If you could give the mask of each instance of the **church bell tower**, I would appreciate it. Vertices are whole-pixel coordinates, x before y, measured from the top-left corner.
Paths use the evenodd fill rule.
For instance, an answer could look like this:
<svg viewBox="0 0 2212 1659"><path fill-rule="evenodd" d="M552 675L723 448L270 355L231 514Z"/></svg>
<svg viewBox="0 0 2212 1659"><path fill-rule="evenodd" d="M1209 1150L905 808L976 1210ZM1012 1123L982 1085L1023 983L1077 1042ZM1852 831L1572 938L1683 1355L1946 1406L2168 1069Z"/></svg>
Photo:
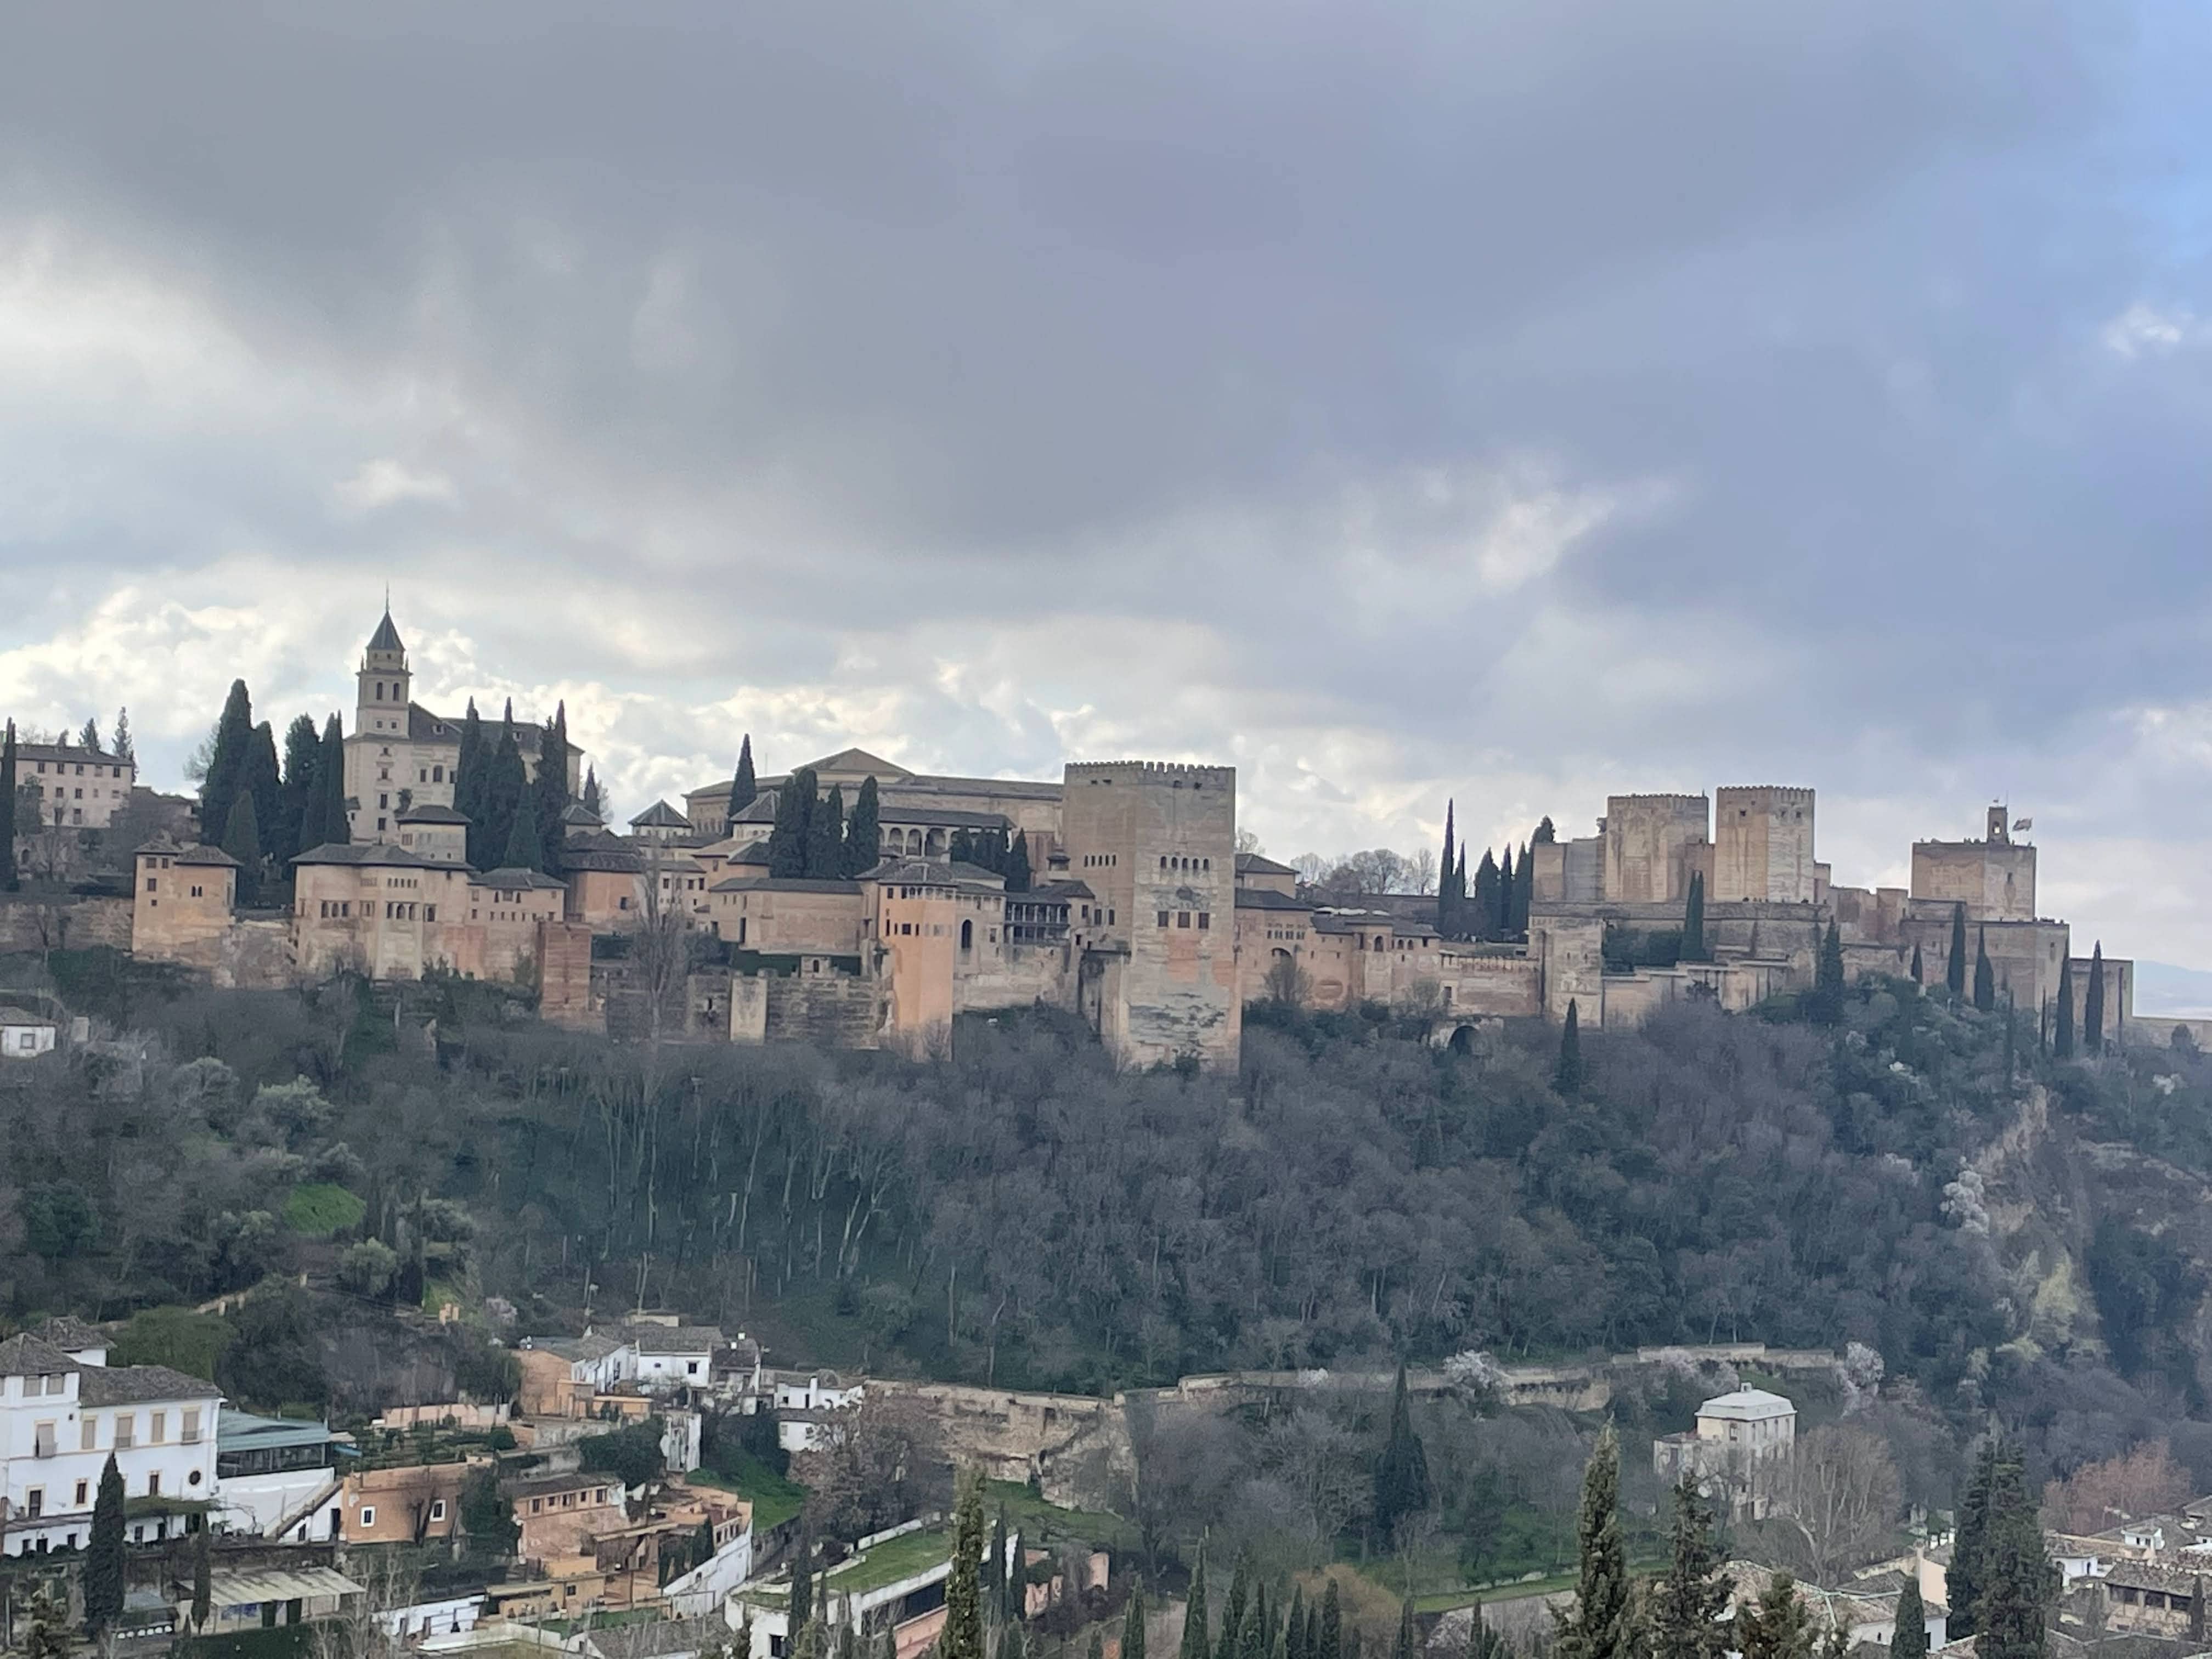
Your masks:
<svg viewBox="0 0 2212 1659"><path fill-rule="evenodd" d="M404 646L390 615L388 606L368 645L357 678L357 704L355 730L357 734L401 738L407 737L410 676Z"/></svg>

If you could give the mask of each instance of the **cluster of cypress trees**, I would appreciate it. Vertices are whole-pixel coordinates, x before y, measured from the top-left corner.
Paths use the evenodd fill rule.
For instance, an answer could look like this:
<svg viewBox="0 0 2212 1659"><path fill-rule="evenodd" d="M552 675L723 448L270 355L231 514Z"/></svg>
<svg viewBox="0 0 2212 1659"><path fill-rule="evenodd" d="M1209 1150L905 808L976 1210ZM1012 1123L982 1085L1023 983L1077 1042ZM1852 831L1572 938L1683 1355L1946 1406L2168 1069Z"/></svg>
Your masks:
<svg viewBox="0 0 2212 1659"><path fill-rule="evenodd" d="M1984 1443L1959 1511L1953 1559L1947 1576L1950 1637L1977 1636L1977 1652L1985 1659L2043 1659L2047 1617L2056 1593L2056 1580L2046 1556L2036 1503L2028 1494L2018 1449L1994 1436Z"/></svg>
<svg viewBox="0 0 2212 1659"><path fill-rule="evenodd" d="M1397 1372L1385 1444L1376 1462L1374 1481L1374 1514L1376 1526L1386 1540L1393 1537L1401 1521L1427 1510L1431 1493L1425 1448L1411 1423L1406 1367L1401 1362Z"/></svg>
<svg viewBox="0 0 2212 1659"><path fill-rule="evenodd" d="M801 768L777 791L775 821L767 843L770 876L780 878L853 879L874 866L881 858L878 791L873 776L862 780L848 823L841 787L833 785L825 798L820 794L817 775L811 769Z"/></svg>
<svg viewBox="0 0 2212 1659"><path fill-rule="evenodd" d="M524 763L510 698L496 726L488 732L471 698L465 713L454 785L454 808L468 818L467 858L477 869L512 868L557 875L563 836L561 816L569 804L565 702L557 705L554 719L541 730L538 761L534 778Z"/></svg>
<svg viewBox="0 0 2212 1659"><path fill-rule="evenodd" d="M1232 1574L1218 1632L1212 1632L1204 1554L1201 1549L1192 1581L1178 1659L1358 1659L1362 1642L1357 1627L1346 1629L1338 1590L1333 1578L1319 1601L1308 1604L1300 1588L1294 1587L1286 1605L1279 1597L1271 1607L1267 1589L1241 1560Z"/></svg>
<svg viewBox="0 0 2212 1659"><path fill-rule="evenodd" d="M1499 858L1486 848L1469 882L1465 843L1455 844L1455 802L1448 801L1442 861L1440 865L1436 926L1446 939L1504 939L1526 933L1533 896L1533 845L1552 843L1556 831L1548 816L1542 820L1529 842L1522 843L1517 865L1510 842Z"/></svg>
<svg viewBox="0 0 2212 1659"><path fill-rule="evenodd" d="M202 842L219 847L239 862L239 902L251 905L289 885L290 860L302 851L350 840L344 786L344 754L339 719L331 714L319 737L312 717L301 714L289 725L281 766L271 722L255 723L248 687L241 678L233 683L216 726L200 793L199 827Z"/></svg>
<svg viewBox="0 0 2212 1659"><path fill-rule="evenodd" d="M948 856L952 861L967 863L1003 876L1008 893L1028 891L1032 885L1032 877L1026 836L1012 830L978 831L956 830L949 841Z"/></svg>

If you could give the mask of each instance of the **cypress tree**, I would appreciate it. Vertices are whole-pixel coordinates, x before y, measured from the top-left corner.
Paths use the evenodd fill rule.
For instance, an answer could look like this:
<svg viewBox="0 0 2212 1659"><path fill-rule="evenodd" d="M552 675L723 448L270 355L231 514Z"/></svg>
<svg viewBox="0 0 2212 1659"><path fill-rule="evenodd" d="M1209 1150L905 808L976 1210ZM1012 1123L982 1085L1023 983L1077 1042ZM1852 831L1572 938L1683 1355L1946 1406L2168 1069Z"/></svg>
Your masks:
<svg viewBox="0 0 2212 1659"><path fill-rule="evenodd" d="M1146 1649L1145 1611L1143 1593L1140 1586L1131 1593L1125 1616L1121 1648L1121 1659L1145 1659Z"/></svg>
<svg viewBox="0 0 2212 1659"><path fill-rule="evenodd" d="M538 816L526 801L514 816L510 834L501 860L501 866L526 871L541 871L546 860L539 833Z"/></svg>
<svg viewBox="0 0 2212 1659"><path fill-rule="evenodd" d="M1267 1659L1270 1643L1270 1625L1265 1582L1255 1583L1251 1603L1240 1628L1237 1650L1238 1659Z"/></svg>
<svg viewBox="0 0 2212 1659"><path fill-rule="evenodd" d="M344 747L340 718L335 712L327 717L323 734L320 778L325 793L319 844L347 845L350 843L350 824L344 774Z"/></svg>
<svg viewBox="0 0 2212 1659"><path fill-rule="evenodd" d="M1929 1649L1924 1604L1916 1573L1908 1572L1905 1587L1900 1590L1895 1607L1893 1637L1891 1647L1892 1659L1927 1659Z"/></svg>
<svg viewBox="0 0 2212 1659"><path fill-rule="evenodd" d="M251 906L258 902L262 871L262 858L254 798L250 791L242 791L235 797L222 843L222 850L238 861L237 902L242 906Z"/></svg>
<svg viewBox="0 0 2212 1659"><path fill-rule="evenodd" d="M793 878L806 875L810 824L815 808L816 774L803 767L791 775L777 793L775 820L769 840L769 874L776 878Z"/></svg>
<svg viewBox="0 0 2212 1659"><path fill-rule="evenodd" d="M472 696L466 705L453 775L453 805L469 821L466 834L466 857L469 863L480 870L488 866L489 854L483 843L486 811L488 755L480 717Z"/></svg>
<svg viewBox="0 0 2212 1659"><path fill-rule="evenodd" d="M937 1659L983 1659L983 1633L981 1569L987 1536L980 1479L972 1470L962 1475L954 1520L954 1542L951 1571L945 1585L946 1617L936 1648Z"/></svg>
<svg viewBox="0 0 2212 1659"><path fill-rule="evenodd" d="M136 763L135 749L128 717L127 707L118 708L112 735L112 754L120 761L135 768Z"/></svg>
<svg viewBox="0 0 2212 1659"><path fill-rule="evenodd" d="M544 729L537 771L530 784L529 815L535 818L536 857L530 867L548 873L556 871L562 837L562 815L570 803L567 781L569 746L566 733L565 700L557 702L554 718Z"/></svg>
<svg viewBox="0 0 2212 1659"><path fill-rule="evenodd" d="M1410 1594L1401 1599L1400 1622L1393 1647L1393 1659L1416 1659L1417 1647L1414 1628L1413 1603Z"/></svg>
<svg viewBox="0 0 2212 1659"><path fill-rule="evenodd" d="M1466 847L1462 842L1453 878L1455 937L1462 939L1471 937L1474 926L1470 915L1469 881L1466 859Z"/></svg>
<svg viewBox="0 0 2212 1659"><path fill-rule="evenodd" d="M516 815L527 810L527 777L516 735L511 699L507 701L492 748L484 787L483 857L494 866L502 861L514 834Z"/></svg>
<svg viewBox="0 0 2212 1659"><path fill-rule="evenodd" d="M1993 1012L1995 1006L1995 988L1992 965L1986 951L1986 924L1978 928L1976 957L1972 984L1972 1000L1977 1010L1985 1013Z"/></svg>
<svg viewBox="0 0 2212 1659"><path fill-rule="evenodd" d="M1534 868L1529 843L1523 842L1513 888L1513 908L1512 931L1516 934L1526 933L1533 906Z"/></svg>
<svg viewBox="0 0 2212 1659"><path fill-rule="evenodd" d="M1744 1659L1813 1659L1814 1634L1809 1612L1797 1591L1794 1579L1788 1572L1776 1572L1755 1608L1748 1610L1749 1616L1740 1620L1743 1626L1735 1643Z"/></svg>
<svg viewBox="0 0 2212 1659"><path fill-rule="evenodd" d="M1374 1511L1378 1527L1386 1538L1391 1536L1404 1518L1426 1510L1431 1496L1425 1447L1411 1425L1407 1371L1401 1361L1395 1378L1387 1437L1374 1470Z"/></svg>
<svg viewBox="0 0 2212 1659"><path fill-rule="evenodd" d="M1013 833L1005 870L1006 890L1010 893L1025 893L1031 889L1032 878L1026 836L1018 831Z"/></svg>
<svg viewBox="0 0 2212 1659"><path fill-rule="evenodd" d="M1567 1008L1553 1077L1555 1091L1564 1095L1573 1096L1580 1091L1585 1080L1585 1071L1580 1050L1577 1002L1571 998Z"/></svg>
<svg viewBox="0 0 2212 1659"><path fill-rule="evenodd" d="M1946 967L1946 984L1950 995L1955 1000L1964 997L1966 986L1966 923L1964 904L1954 903L1948 957Z"/></svg>
<svg viewBox="0 0 2212 1659"><path fill-rule="evenodd" d="M750 743L750 733L745 733L741 739L741 749L727 805L727 815L732 828L744 810L752 803L759 793Z"/></svg>
<svg viewBox="0 0 2212 1659"><path fill-rule="evenodd" d="M1007 1514L1002 1504L997 1514L987 1556L981 1564L979 1582L982 1605L995 1616L1004 1607L1008 1547Z"/></svg>
<svg viewBox="0 0 2212 1659"><path fill-rule="evenodd" d="M204 1523L196 1535L191 1617L195 1631L204 1629L211 1613L211 1529Z"/></svg>
<svg viewBox="0 0 2212 1659"><path fill-rule="evenodd" d="M846 854L843 838L844 818L842 787L833 784L809 822L805 872L809 878L835 879L842 876Z"/></svg>
<svg viewBox="0 0 2212 1659"><path fill-rule="evenodd" d="M1090 1639L1087 1659L1104 1659L1103 1639L1103 1631L1094 1626Z"/></svg>
<svg viewBox="0 0 2212 1659"><path fill-rule="evenodd" d="M1977 1652L1991 1659L2045 1659L2048 1617L2056 1586L2034 1503L2028 1498L2017 1460L2000 1461L1998 1483L1993 1493L1988 1539L1983 1559L1984 1577L1977 1611Z"/></svg>
<svg viewBox="0 0 2212 1659"><path fill-rule="evenodd" d="M276 746L272 725L265 720L253 729L241 792L250 793L254 801L256 819L264 849L281 854L281 846L270 839L283 816L283 787Z"/></svg>
<svg viewBox="0 0 2212 1659"><path fill-rule="evenodd" d="M1832 1024L1841 1018L1844 1002L1844 971L1838 924L1832 919L1826 932L1817 960L1815 985L1809 1011L1815 1020Z"/></svg>
<svg viewBox="0 0 2212 1659"><path fill-rule="evenodd" d="M289 724L285 736L281 817L271 842L271 854L280 868L288 867L290 858L314 843L303 839L313 818L319 817L321 739L313 717L301 713Z"/></svg>
<svg viewBox="0 0 2212 1659"><path fill-rule="evenodd" d="M1654 1587L1652 1601L1651 1659L1720 1659L1729 1647L1727 1629L1717 1621L1730 1603L1731 1581L1719 1571L1723 1560L1713 1537L1712 1516L1700 1498L1693 1481L1686 1477L1675 1486L1668 1565Z"/></svg>
<svg viewBox="0 0 2212 1659"><path fill-rule="evenodd" d="M1690 876L1680 955L1683 961L1703 962L1708 959L1705 934L1705 899L1704 879L1701 872L1692 872Z"/></svg>
<svg viewBox="0 0 2212 1659"><path fill-rule="evenodd" d="M1177 1659L1209 1659L1208 1620L1205 1543L1201 1537L1189 1586L1182 1633Z"/></svg>
<svg viewBox="0 0 2212 1659"><path fill-rule="evenodd" d="M95 717L88 717L79 733L79 746L96 753L104 752Z"/></svg>
<svg viewBox="0 0 2212 1659"><path fill-rule="evenodd" d="M1292 1597L1285 1624L1283 1650L1285 1659L1309 1659L1307 1636L1308 1610L1304 1601L1302 1588L1294 1582Z"/></svg>
<svg viewBox="0 0 2212 1659"><path fill-rule="evenodd" d="M2052 1051L2057 1059L2071 1060L2075 1052L2075 1030L2070 952L2063 961L2057 994L2057 1004L2055 1012Z"/></svg>
<svg viewBox="0 0 2212 1659"><path fill-rule="evenodd" d="M1601 1432L1585 1473L1577 1523L1578 1565L1576 1599L1570 1613L1554 1615L1558 1659L1631 1659L1637 1644L1634 1610L1618 1512L1619 1447L1615 1431L1609 1424Z"/></svg>
<svg viewBox="0 0 2212 1659"><path fill-rule="evenodd" d="M1474 876L1471 902L1472 915L1468 920L1469 929L1474 938L1495 940L1498 936L1499 871L1491 853L1486 848Z"/></svg>
<svg viewBox="0 0 2212 1659"><path fill-rule="evenodd" d="M1318 1642L1316 1645L1313 1659L1342 1659L1343 1639L1341 1607L1338 1582L1333 1574L1329 1578L1323 1594Z"/></svg>
<svg viewBox="0 0 2212 1659"><path fill-rule="evenodd" d="M82 1590L87 1631L97 1638L122 1611L125 1595L125 1496L124 1480L112 1453L109 1454L99 1480L88 1551L82 1571Z"/></svg>
<svg viewBox="0 0 2212 1659"><path fill-rule="evenodd" d="M2094 945L2089 981L2085 990L2081 1036L2083 1052L2091 1057L2101 1054L2104 1045L2105 1004L2105 976L2100 939Z"/></svg>
<svg viewBox="0 0 2212 1659"><path fill-rule="evenodd" d="M1504 849L1499 869L1496 903L1495 937L1504 938L1513 933L1514 902L1516 883L1512 848L1509 842Z"/></svg>
<svg viewBox="0 0 2212 1659"><path fill-rule="evenodd" d="M202 842L218 845L228 822L231 807L238 793L252 736L251 702L245 681L238 679L233 683L216 727L207 773L202 780L199 821Z"/></svg>
<svg viewBox="0 0 2212 1659"><path fill-rule="evenodd" d="M802 1529L795 1550L788 1603L788 1626L791 1630L803 1632L813 1622L815 1615L812 1562L813 1541L808 1531Z"/></svg>
<svg viewBox="0 0 2212 1659"><path fill-rule="evenodd" d="M1913 947L1910 971L1911 979L1917 986L1924 985L1924 975L1923 955L1920 945L1917 941Z"/></svg>
<svg viewBox="0 0 2212 1659"><path fill-rule="evenodd" d="M15 853L18 747L15 724L11 718L6 721L4 740L0 742L0 890L14 892L21 890L21 879Z"/></svg>
<svg viewBox="0 0 2212 1659"><path fill-rule="evenodd" d="M855 879L874 866L882 857L879 793L875 778L870 775L861 781L846 829L844 876Z"/></svg>
<svg viewBox="0 0 2212 1659"><path fill-rule="evenodd" d="M1951 1640L1975 1633L1978 1607L1986 1582L1984 1565L1990 1540L1991 1508L1997 1486L2001 1451L1995 1436L1984 1442L1955 1518L1953 1560L1947 1571L1948 1634Z"/></svg>
<svg viewBox="0 0 2212 1659"><path fill-rule="evenodd" d="M1237 1659L1249 1593L1247 1563L1241 1556L1234 1569L1224 1612L1216 1651L1216 1659Z"/></svg>
<svg viewBox="0 0 2212 1659"><path fill-rule="evenodd" d="M1454 936L1455 918L1451 901L1451 879L1455 867L1455 802L1448 799L1446 823L1443 830L1442 855L1439 866L1436 925L1440 935L1447 939Z"/></svg>

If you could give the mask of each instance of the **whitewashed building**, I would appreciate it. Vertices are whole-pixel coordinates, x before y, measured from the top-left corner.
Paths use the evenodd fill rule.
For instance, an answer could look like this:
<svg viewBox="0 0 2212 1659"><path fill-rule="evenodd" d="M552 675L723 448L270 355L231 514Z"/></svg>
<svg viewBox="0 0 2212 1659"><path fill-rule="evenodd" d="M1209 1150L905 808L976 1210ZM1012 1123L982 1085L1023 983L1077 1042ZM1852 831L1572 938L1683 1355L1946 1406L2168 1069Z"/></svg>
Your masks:
<svg viewBox="0 0 2212 1659"><path fill-rule="evenodd" d="M0 1060L31 1059L52 1051L58 1040L58 1023L53 1018L12 1006L0 1006Z"/></svg>

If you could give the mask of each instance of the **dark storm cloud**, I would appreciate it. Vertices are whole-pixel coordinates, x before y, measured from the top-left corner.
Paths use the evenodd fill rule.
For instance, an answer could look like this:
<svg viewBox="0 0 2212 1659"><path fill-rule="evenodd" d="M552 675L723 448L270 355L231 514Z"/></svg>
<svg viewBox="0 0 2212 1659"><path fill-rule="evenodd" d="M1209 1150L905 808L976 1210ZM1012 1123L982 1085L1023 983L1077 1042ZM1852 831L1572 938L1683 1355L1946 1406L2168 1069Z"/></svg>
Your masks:
<svg viewBox="0 0 2212 1659"><path fill-rule="evenodd" d="M2202 250L2204 23L2173 6L2118 3L1598 4L948 6L35 8L14 20L0 78L0 230L50 228L202 306L267 380L226 423L137 441L103 405L21 440L56 504L13 520L14 557L66 560L33 626L87 614L91 580L253 553L335 576L374 560L540 596L444 618L542 685L579 673L689 700L875 677L916 698L969 764L1046 765L1055 731L1158 741L1170 709L1200 744L1243 744L1291 799L1361 801L1378 838L1436 815L1431 781L1481 776L1534 794L1784 774L1865 799L1971 805L1996 780L2136 800L2106 775L2145 730L2130 711L2193 703L2204 658L2208 313ZM2207 798L2201 757L2152 763L2161 789ZM632 709L645 748L690 718ZM793 712L794 732L855 715Z"/></svg>

